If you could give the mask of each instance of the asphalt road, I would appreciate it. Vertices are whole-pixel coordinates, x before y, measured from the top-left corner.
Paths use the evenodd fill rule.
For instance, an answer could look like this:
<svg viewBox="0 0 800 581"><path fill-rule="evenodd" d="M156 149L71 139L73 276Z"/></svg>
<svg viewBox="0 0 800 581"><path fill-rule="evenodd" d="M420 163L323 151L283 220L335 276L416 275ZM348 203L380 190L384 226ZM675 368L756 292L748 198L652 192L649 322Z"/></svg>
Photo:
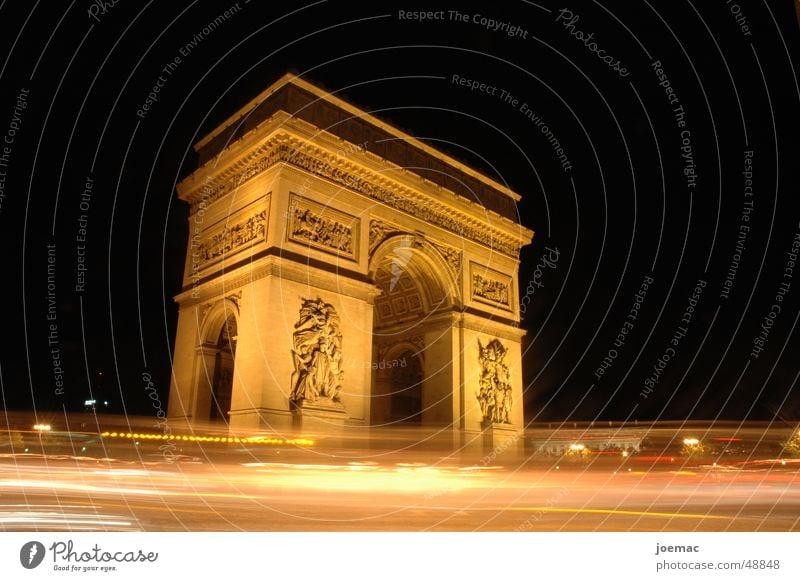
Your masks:
<svg viewBox="0 0 800 581"><path fill-rule="evenodd" d="M208 443L186 444L167 458L154 442L106 441L102 454L91 454L98 437L84 434L72 438L69 451L53 444L0 454L0 531L81 531L141 530L149 531L800 531L800 460L753 457L710 458L662 454L602 455L578 459L503 455L502 463L462 455L450 456L436 450L409 450L391 453L359 453L290 446L257 446Z"/></svg>

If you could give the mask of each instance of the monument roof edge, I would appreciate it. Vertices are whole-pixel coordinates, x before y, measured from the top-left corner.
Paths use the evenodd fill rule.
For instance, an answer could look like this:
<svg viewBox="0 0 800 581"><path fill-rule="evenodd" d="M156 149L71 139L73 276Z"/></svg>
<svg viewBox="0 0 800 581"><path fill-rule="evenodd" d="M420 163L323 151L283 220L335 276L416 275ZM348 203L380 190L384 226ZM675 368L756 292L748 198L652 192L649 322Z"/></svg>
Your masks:
<svg viewBox="0 0 800 581"><path fill-rule="evenodd" d="M286 73L224 121L194 145L195 151L199 151L225 130L247 115L267 98L287 85L292 84L301 88L334 105L407 142L445 163L458 169L517 202L521 200L522 196L513 190L458 160L432 147L403 131L340 98L293 73Z"/></svg>

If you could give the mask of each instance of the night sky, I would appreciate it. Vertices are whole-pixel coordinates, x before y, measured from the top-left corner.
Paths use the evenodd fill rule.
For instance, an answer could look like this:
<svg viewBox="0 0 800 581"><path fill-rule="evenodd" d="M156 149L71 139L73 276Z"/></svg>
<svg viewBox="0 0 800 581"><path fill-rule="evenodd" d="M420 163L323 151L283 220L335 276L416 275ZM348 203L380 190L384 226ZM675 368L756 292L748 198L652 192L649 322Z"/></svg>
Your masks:
<svg viewBox="0 0 800 581"><path fill-rule="evenodd" d="M0 234L3 252L3 344L0 383L6 409L79 410L91 392L118 413L153 413L141 375L146 372L166 402L170 363L187 235L187 206L176 197L175 184L197 167L192 145L287 71L294 72L506 184L524 197L518 206L520 221L537 235L520 256L520 297L524 308L526 417L528 421L656 419L752 419L788 422L800 419L798 319L800 296L800 204L798 200L798 20L791 1L492 2L479 4L377 3L367 11L335 0L305 3L247 2L0 2ZM145 114L136 115L163 74L157 99Z"/></svg>

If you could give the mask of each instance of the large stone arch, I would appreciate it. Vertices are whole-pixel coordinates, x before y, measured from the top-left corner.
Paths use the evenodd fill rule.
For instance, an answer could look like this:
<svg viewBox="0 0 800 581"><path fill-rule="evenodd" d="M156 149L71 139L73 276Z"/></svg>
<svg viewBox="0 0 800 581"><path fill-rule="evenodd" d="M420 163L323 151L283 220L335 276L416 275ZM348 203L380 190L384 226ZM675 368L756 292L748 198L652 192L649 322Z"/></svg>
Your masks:
<svg viewBox="0 0 800 581"><path fill-rule="evenodd" d="M198 343L195 350L195 370L192 388L193 395L191 415L197 422L208 421L228 424L235 379L235 359L236 343L238 338L239 310L236 300L231 298L225 298L204 306L198 330Z"/></svg>
<svg viewBox="0 0 800 581"><path fill-rule="evenodd" d="M461 294L458 282L459 273L444 258L434 244L415 234L399 233L388 237L375 248L370 260L369 275L381 293L375 298L373 341L373 376L371 395L371 422L376 425L406 423L423 426L437 426L453 424L453 387L457 373L453 366L453 358L443 357L441 352L425 357L429 346L438 346L437 351L442 351L442 342L447 345L452 355L452 312L461 305ZM408 417L400 417L395 408L399 394L406 391L419 392L420 408L409 412ZM420 365L421 378L416 386L413 371L415 365ZM408 371L407 385L398 385L398 377L402 377Z"/></svg>
<svg viewBox="0 0 800 581"><path fill-rule="evenodd" d="M533 233L516 222L515 204L521 196L496 181L302 79L286 75L196 145L201 166L177 186L180 199L191 205L183 288L176 300L180 305L169 410L171 420L204 421L209 380L209 354L219 349L219 329L232 313L238 330L230 423L234 430L312 431L332 432L369 426L386 413L374 408L381 362L417 352L422 371L423 425L450 426L468 442L482 433L517 433L523 426L518 283L519 248L531 242ZM492 401L515 402L509 413L490 415ZM320 304L320 315L309 318L304 312L308 304ZM298 341L297 334L309 332L314 341ZM329 321L337 321L338 332L331 335ZM240 295L231 302L230 288Z"/></svg>
<svg viewBox="0 0 800 581"><path fill-rule="evenodd" d="M390 345L382 351L375 352L375 361L373 365L373 386L371 396L372 400L370 424L374 426L384 426L396 424L398 420L393 412L393 404L396 397L405 389L414 389L418 387L421 392L425 361L424 347L420 341L414 342L412 338L407 338ZM415 363L419 365L420 371L419 386L410 385L398 386L395 379L399 371L415 367ZM411 419L413 423L421 423L422 413L419 418L404 418ZM420 406L420 412L424 412L422 400Z"/></svg>
<svg viewBox="0 0 800 581"><path fill-rule="evenodd" d="M199 322L199 330L200 344L211 343L216 340L216 336L224 323L231 317L234 317L238 327L239 317L240 315L236 297L227 297L204 306L205 313L201 311L201 319Z"/></svg>
<svg viewBox="0 0 800 581"><path fill-rule="evenodd" d="M379 269L387 264L394 265L400 270L407 272L422 291L422 297L425 301L425 310L429 312L447 310L461 304L461 290L458 282L459 272L443 258L440 251L430 242L415 234L399 233L388 237L373 250L370 257L368 275L375 282Z"/></svg>

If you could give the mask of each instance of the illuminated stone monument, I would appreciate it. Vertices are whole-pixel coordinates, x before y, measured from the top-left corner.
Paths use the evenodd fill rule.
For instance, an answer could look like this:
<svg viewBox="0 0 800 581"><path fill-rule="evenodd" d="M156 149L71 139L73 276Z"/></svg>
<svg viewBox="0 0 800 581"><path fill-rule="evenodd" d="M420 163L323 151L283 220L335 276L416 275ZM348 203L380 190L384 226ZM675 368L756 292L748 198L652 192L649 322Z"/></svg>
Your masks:
<svg viewBox="0 0 800 581"><path fill-rule="evenodd" d="M228 423L232 430L321 431L367 426L414 425L451 430L466 442L487 434L516 434L523 425L521 358L517 281L519 251L534 235L516 221L517 193L300 78L287 74L196 145L201 166L177 186L180 199L191 205L184 289L175 299L180 306L168 414L172 421Z"/></svg>

